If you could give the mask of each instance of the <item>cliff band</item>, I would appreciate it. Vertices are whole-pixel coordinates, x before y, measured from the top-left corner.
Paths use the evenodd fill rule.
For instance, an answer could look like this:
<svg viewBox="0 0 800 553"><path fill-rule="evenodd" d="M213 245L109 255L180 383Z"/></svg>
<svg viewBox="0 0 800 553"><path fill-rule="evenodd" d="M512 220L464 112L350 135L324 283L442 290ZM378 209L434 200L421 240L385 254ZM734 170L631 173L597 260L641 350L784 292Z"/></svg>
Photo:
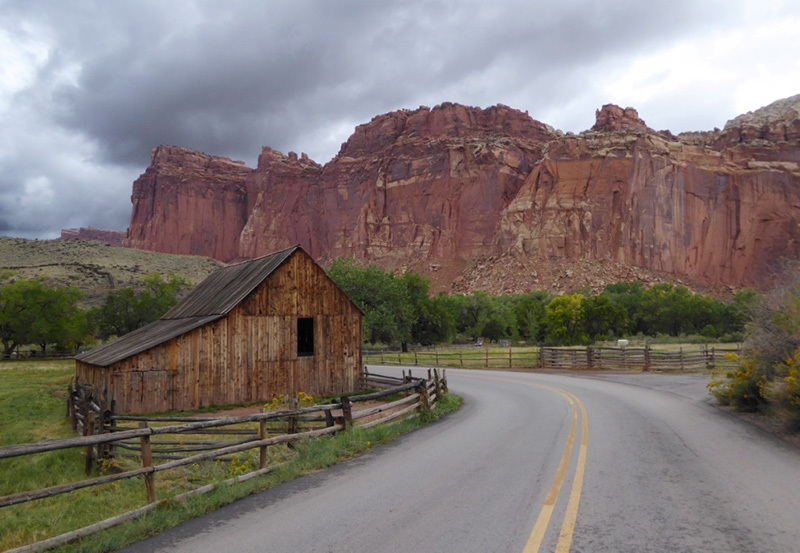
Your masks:
<svg viewBox="0 0 800 553"><path fill-rule="evenodd" d="M603 105L591 130L576 135L563 133L502 104L484 110L450 103L388 113L359 126L333 159L322 167L307 157L264 148L254 170L239 162L172 146L154 148L149 168L134 182L132 219L124 245L169 253L205 255L224 261L255 257L299 243L322 264L342 255L373 263L386 270L412 270L431 276L434 290L488 289L496 293L548 287L558 292L560 278L571 278L570 287L597 286L616 280L670 276L708 286L765 287L783 259L800 255L800 94L731 120L722 130L675 135L647 127L633 108Z"/></svg>

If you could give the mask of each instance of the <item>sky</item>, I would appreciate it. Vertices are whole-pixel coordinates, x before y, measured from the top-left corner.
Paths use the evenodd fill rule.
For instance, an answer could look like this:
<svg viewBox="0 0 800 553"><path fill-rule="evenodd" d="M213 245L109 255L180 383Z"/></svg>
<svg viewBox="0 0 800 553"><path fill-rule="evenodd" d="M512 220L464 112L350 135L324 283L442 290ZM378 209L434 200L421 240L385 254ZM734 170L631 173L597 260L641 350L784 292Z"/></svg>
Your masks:
<svg viewBox="0 0 800 553"><path fill-rule="evenodd" d="M651 128L676 132L719 129L736 116L800 92L800 3L795 0L395 0L135 0L0 0L0 235L44 239L58 238L62 228L89 227L125 230L130 222L132 182L148 167L151 149L161 144L177 145L254 164L264 145L282 152L304 152L322 165L331 159L357 126L385 112L453 102L484 108L503 103L565 132L581 132L594 125L595 111L607 103L634 107Z"/></svg>

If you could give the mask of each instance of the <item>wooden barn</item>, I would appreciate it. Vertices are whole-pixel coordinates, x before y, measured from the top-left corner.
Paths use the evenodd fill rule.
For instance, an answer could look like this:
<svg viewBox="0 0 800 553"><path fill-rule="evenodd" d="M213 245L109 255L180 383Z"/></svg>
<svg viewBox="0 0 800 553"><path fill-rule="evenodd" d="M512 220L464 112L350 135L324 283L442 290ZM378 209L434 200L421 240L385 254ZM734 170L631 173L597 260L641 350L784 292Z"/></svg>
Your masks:
<svg viewBox="0 0 800 553"><path fill-rule="evenodd" d="M267 400L282 394L293 398L301 391L311 395L336 394L356 390L361 366L362 313L302 248L296 246L263 257L225 267L213 273L159 320L153 323L76 357L76 376L79 383L92 385L95 391L116 402L116 413L140 413L196 409L200 407Z"/></svg>

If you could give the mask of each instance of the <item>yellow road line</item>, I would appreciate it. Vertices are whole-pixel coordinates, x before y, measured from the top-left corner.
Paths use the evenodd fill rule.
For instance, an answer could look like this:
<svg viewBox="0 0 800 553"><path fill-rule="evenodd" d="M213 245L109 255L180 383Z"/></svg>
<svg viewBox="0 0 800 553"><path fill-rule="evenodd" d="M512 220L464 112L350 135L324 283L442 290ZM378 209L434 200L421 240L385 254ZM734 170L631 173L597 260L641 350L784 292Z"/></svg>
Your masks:
<svg viewBox="0 0 800 553"><path fill-rule="evenodd" d="M585 407L577 396L572 395L579 405L582 412L582 426L581 443L579 449L579 453L572 488L563 523L556 549L556 553L568 553L571 545L576 522L584 477L588 444L588 418Z"/></svg>
<svg viewBox="0 0 800 553"><path fill-rule="evenodd" d="M516 383L546 389L557 393L566 399L570 405L572 412L572 418L569 435L553 482L545 498L543 505L533 529L524 548L522 553L538 553L544 538L562 486L566 479L570 460L574 446L579 406L582 415L581 436L577 463L565 515L555 553L569 553L576 523L580 499L585 472L588 444L588 417L585 407L578 397L564 390L543 384L516 380L510 380L493 377L485 377L469 375L463 375L469 378L474 378Z"/></svg>
<svg viewBox="0 0 800 553"><path fill-rule="evenodd" d="M553 482L545 498L543 505L533 529L523 550L523 553L536 553L539 551L552 515L561 488L566 478L570 459L573 447L577 424L577 411L574 401L564 393L558 392L562 395L567 398L572 410L572 420L569 434L566 445Z"/></svg>

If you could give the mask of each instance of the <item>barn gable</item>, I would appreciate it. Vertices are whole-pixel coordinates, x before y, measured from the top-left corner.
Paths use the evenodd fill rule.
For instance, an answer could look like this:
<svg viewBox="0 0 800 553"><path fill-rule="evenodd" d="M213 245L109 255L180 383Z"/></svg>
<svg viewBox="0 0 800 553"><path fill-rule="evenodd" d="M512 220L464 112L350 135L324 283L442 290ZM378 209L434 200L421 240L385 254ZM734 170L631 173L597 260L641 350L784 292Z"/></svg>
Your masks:
<svg viewBox="0 0 800 553"><path fill-rule="evenodd" d="M267 400L280 394L295 395L300 391L315 395L352 391L356 388L361 362L361 312L302 248L296 246L264 257L229 266L214 272L158 321L100 347L76 357L76 375L81 382L88 382L117 402L117 412L124 413L193 409L209 405Z"/></svg>

